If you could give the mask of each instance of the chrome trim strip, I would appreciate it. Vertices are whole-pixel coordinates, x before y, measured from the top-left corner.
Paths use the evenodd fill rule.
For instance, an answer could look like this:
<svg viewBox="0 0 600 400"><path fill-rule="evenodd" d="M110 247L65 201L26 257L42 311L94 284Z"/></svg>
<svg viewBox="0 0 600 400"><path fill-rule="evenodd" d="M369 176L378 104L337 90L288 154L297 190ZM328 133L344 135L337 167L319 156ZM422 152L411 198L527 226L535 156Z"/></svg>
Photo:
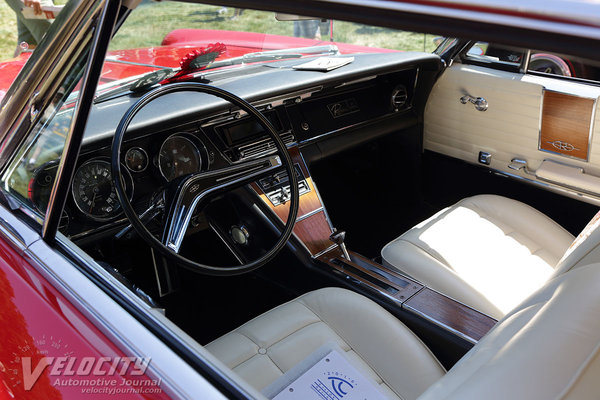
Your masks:
<svg viewBox="0 0 600 400"><path fill-rule="evenodd" d="M7 239L7 241L15 245L19 250L23 251L33 243L40 239L40 235L32 230L29 226L26 225L7 209L4 206L0 205L0 235Z"/></svg>
<svg viewBox="0 0 600 400"><path fill-rule="evenodd" d="M318 208L303 215L299 217L297 217L296 222L298 222L308 218L324 210L324 209L322 206ZM308 193L307 191L305 194Z"/></svg>
<svg viewBox="0 0 600 400"><path fill-rule="evenodd" d="M492 168L490 168L491 171L515 179L520 180L531 185L543 187L544 189L563 195L598 206L600 206L600 194L596 195L591 193L582 191L578 189L577 190L548 181L544 181L536 179L536 180L528 178L515 174Z"/></svg>
<svg viewBox="0 0 600 400"><path fill-rule="evenodd" d="M348 82L344 82L334 87L334 89L335 89L351 85L355 84L360 83L366 82L377 78L378 75L373 75L369 76L353 80Z"/></svg>
<svg viewBox="0 0 600 400"><path fill-rule="evenodd" d="M331 246L312 256L313 259L315 259L323 255L337 247L337 243L336 245L335 243L331 245Z"/></svg>
<svg viewBox="0 0 600 400"><path fill-rule="evenodd" d="M106 223L100 227L96 228L89 229L89 230L78 233L69 237L72 241L95 233L105 231L120 225L124 225L128 222L128 218L123 218L118 220L111 222Z"/></svg>

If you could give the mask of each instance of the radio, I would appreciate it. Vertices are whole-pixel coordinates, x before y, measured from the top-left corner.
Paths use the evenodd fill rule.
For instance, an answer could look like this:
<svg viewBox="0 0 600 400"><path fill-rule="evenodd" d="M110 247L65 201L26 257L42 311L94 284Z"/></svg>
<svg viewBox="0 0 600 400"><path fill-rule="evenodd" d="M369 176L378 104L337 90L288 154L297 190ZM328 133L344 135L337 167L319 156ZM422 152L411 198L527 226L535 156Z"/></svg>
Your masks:
<svg viewBox="0 0 600 400"><path fill-rule="evenodd" d="M290 191L289 178L286 171L280 171L259 180L258 184L267 197L274 206L284 203L290 199ZM299 194L302 195L310 191L308 184L298 164L294 164L294 168L298 181Z"/></svg>

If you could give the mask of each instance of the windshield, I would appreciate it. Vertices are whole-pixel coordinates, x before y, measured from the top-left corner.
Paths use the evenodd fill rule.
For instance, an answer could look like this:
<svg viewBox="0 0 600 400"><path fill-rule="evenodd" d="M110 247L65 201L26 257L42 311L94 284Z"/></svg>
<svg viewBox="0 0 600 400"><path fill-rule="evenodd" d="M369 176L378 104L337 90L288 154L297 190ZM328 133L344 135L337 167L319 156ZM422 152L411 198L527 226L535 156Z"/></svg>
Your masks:
<svg viewBox="0 0 600 400"><path fill-rule="evenodd" d="M133 11L114 38L109 49L99 91L130 84L146 77L153 84L178 73L182 67L190 72L235 66L240 67L250 63L267 62L284 58L317 56L332 53L326 47L336 46L337 54L403 51L431 51L435 50L434 35L429 35L370 26L322 18L312 18L277 14L273 12L260 11L202 4L145 1ZM148 77L149 73L160 71Z"/></svg>

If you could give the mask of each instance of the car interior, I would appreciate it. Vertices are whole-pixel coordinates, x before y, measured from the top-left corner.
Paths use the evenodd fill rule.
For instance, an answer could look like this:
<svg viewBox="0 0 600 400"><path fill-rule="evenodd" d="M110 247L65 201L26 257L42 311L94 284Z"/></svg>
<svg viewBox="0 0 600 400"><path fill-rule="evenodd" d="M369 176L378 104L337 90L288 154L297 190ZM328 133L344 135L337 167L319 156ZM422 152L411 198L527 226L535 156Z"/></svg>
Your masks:
<svg viewBox="0 0 600 400"><path fill-rule="evenodd" d="M95 261L259 391L264 390L326 342L334 342L389 398L428 398L477 396L492 381L509 377L515 384L489 396L534 398L563 391L565 399L592 385L597 329L582 322L586 313L569 313L595 301L596 292L591 285L599 270L588 267L595 254L595 216L600 199L600 152L597 63L561 54L448 38L433 52L356 53L350 63L325 72L296 68L307 60L295 58L245 65L243 74L234 68L198 74L181 83L99 94L91 109L83 143L60 224L60 239L84 250ZM44 212L60 162L51 159L35 167L19 165L33 175L25 193L35 208ZM530 379L559 376L541 390L521 373L530 366ZM583 324L578 336L553 324L561 317L571 327ZM578 352L555 344L579 341ZM550 365L538 372L535 366L545 359ZM531 332L548 329L542 340ZM55 130L62 127L58 113ZM564 356L565 363L549 361Z"/></svg>

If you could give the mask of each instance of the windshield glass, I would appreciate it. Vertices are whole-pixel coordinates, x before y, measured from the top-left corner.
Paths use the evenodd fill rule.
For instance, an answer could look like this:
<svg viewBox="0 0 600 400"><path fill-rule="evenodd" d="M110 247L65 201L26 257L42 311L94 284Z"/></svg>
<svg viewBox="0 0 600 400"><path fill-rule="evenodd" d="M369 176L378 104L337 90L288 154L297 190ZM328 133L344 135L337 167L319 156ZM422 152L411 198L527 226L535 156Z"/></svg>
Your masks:
<svg viewBox="0 0 600 400"><path fill-rule="evenodd" d="M283 58L316 56L330 53L317 47L335 45L340 54L400 51L433 51L436 47L434 41L435 36L370 26L322 18L308 19L304 17L277 14L270 12L210 5L188 3L143 1L131 14L115 36L110 46L99 90L130 84L151 72L169 69L150 79L152 83L162 81L169 73L176 74L182 66L194 71L243 65L254 62L266 62ZM266 53L257 58L256 52Z"/></svg>

